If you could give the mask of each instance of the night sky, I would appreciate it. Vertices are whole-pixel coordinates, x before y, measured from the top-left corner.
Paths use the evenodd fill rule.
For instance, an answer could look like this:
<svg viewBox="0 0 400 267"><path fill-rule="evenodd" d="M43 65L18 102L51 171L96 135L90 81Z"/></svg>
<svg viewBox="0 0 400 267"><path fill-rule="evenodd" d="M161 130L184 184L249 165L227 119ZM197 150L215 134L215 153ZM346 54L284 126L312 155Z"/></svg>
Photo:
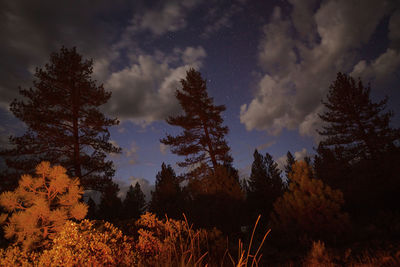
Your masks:
<svg viewBox="0 0 400 267"><path fill-rule="evenodd" d="M223 1L208 0L164 1L40 1L0 0L0 58L0 138L2 147L7 146L7 137L11 134L18 135L24 133L23 125L8 111L9 103L18 96L18 86L31 87L34 70L48 62L50 53L59 51L62 45L76 48L86 58L94 58L94 78L113 94L103 111L107 114L120 119L120 125L110 129L112 141L123 149L122 155L110 155L117 170L115 178L123 193L130 184L140 181L143 190L148 193L163 162L172 165L178 173L184 171L176 166L177 157L158 141L168 133L177 133L181 130L166 125L164 118L181 110L173 94L190 66L198 70L207 81L208 91L217 105L226 104L227 110L223 113L225 125L231 130L227 138L235 165L243 178L249 175L254 149L270 153L281 166L289 149L298 159L313 153L319 138L315 130L322 126L317 115L323 111L321 102L339 71L361 78L365 84L371 83L373 100L381 100L386 94L389 98L388 107L394 111L393 127L400 127L400 6L397 1L368 0L286 1L249 0Z"/></svg>

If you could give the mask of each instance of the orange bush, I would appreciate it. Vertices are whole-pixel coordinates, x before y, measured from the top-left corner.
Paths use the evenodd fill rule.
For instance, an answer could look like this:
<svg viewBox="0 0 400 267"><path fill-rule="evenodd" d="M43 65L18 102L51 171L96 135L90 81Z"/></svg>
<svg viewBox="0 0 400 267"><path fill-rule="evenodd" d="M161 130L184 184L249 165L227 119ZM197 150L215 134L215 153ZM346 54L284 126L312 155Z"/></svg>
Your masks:
<svg viewBox="0 0 400 267"><path fill-rule="evenodd" d="M210 259L209 250L218 253L223 253L225 245L221 232L215 228L212 230L207 230L203 229L195 230L189 225L187 221L171 220L173 219L159 220L153 213L145 213L136 223L139 228L138 232L139 236L136 245L136 249L139 254L143 264L150 265L159 265L160 263L174 265L183 263L192 265L203 263Z"/></svg>
<svg viewBox="0 0 400 267"><path fill-rule="evenodd" d="M79 180L69 178L64 168L60 166L55 166L51 167L49 162L42 162L36 168L36 178L29 175L22 175L18 188L13 191L4 192L0 196L0 203L11 215L8 219L4 229L5 237L10 239L15 237L17 243L21 243L25 249L32 249L38 246L43 246L53 239L57 233L61 230L68 219L75 219L79 220L84 218L87 212L87 206L79 201L84 190L79 186Z"/></svg>

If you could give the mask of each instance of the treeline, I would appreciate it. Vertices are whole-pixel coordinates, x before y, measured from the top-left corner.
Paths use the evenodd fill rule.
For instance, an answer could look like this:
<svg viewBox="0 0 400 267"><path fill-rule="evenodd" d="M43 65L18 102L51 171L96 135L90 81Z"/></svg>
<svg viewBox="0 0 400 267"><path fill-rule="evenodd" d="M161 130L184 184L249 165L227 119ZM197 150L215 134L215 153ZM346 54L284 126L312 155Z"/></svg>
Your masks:
<svg viewBox="0 0 400 267"><path fill-rule="evenodd" d="M391 239L399 237L400 230L392 228L400 222L399 208L400 192L400 130L391 126L392 112L386 110L387 99L374 103L370 97L370 86L343 73L338 73L335 81L330 85L328 94L323 101L324 111L319 115L324 124L318 132L322 137L314 157L296 161L289 151L283 174L270 154L262 155L255 149L250 178L240 179L225 138L229 128L223 125L222 112L226 110L224 105L215 105L213 99L208 96L206 82L197 70L188 70L176 95L183 112L179 115L167 118L166 122L181 129L181 133L175 136L168 134L160 139L161 143L168 145L172 153L182 156L183 161L176 163L181 167L186 167L187 172L178 176L170 165L163 163L156 177L155 189L150 202L146 203L139 184L130 187L123 202L118 196L119 188L112 180L115 171L112 162L106 157L111 153L120 153L121 149L111 143L108 128L119 124L118 119L106 117L98 108L110 99L112 94L92 80L93 61L83 59L74 48L63 48L50 56L50 62L43 68L37 68L32 88L19 90L24 99L12 101L10 111L28 127L22 136L10 136L11 148L2 150L1 155L9 168L1 173L0 188L2 192L16 189L21 174L34 174L36 165L45 160L63 166L70 177L77 177L85 190L95 190L102 193L100 204L96 205L92 199L88 199L88 218L119 222L138 218L147 209L162 218L182 219L183 212L198 227L212 228L216 227L230 236L243 237L259 215L262 215L261 225L272 229L272 237L277 247L291 244L308 244L313 240L322 240L336 244L340 240L383 237Z"/></svg>

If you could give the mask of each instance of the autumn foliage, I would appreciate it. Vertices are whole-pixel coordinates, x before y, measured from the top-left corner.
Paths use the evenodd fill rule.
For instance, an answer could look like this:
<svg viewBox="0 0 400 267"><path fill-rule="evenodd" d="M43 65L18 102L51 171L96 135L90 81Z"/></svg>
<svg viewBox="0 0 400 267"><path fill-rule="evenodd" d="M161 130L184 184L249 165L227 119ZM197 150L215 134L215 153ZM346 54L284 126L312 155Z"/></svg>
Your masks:
<svg viewBox="0 0 400 267"><path fill-rule="evenodd" d="M349 219L347 214L343 212L341 208L344 203L343 194L338 190L334 190L325 184L320 180L312 178L312 171L310 166L304 161L297 161L292 167L292 171L289 175L291 182L288 191L274 203L274 211L271 217L276 229L287 234L294 233L297 237L303 234L313 238L323 238L329 236L331 237L342 232L348 227Z"/></svg>
<svg viewBox="0 0 400 267"><path fill-rule="evenodd" d="M10 239L15 237L16 243L21 243L25 249L29 249L39 245L43 246L50 240L54 239L55 235L60 232L67 220L72 219L80 220L84 218L87 212L87 206L79 201L83 193L83 189L80 187L79 180L69 178L64 168L60 166L50 166L50 162L42 162L36 168L36 178L29 175L23 175L20 180L18 188L13 191L4 192L0 196L0 203L10 214L4 227L5 237Z"/></svg>

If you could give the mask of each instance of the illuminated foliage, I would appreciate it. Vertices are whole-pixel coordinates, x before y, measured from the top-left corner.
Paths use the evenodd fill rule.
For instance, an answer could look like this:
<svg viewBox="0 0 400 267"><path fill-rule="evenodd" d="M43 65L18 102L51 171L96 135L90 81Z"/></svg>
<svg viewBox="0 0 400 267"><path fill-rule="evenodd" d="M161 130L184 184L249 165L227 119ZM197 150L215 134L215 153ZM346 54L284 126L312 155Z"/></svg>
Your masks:
<svg viewBox="0 0 400 267"><path fill-rule="evenodd" d="M79 201L83 193L83 189L80 186L79 180L69 178L64 168L60 166L55 166L51 167L49 162L42 162L36 168L36 178L29 175L22 175L17 190L4 192L0 196L0 203L11 215L8 219L4 228L5 237L10 239L14 237L17 243L22 243L25 249L46 245L61 230L68 219L75 219L79 220L84 218L87 212L87 206Z"/></svg>
<svg viewBox="0 0 400 267"><path fill-rule="evenodd" d="M19 246L11 246L4 250L0 249L0 264L7 267L16 266L136 266L138 261L137 253L134 252L134 243L132 239L122 234L121 231L109 223L84 220L79 223L69 221L65 223L63 228L53 241L49 248L40 252L31 252L21 250Z"/></svg>
<svg viewBox="0 0 400 267"><path fill-rule="evenodd" d="M98 86L91 76L93 72L93 60L84 60L75 48L69 49L62 47L58 53L51 53L50 62L43 68L37 68L34 75L33 88L19 90L23 100L15 99L10 106L10 110L15 116L26 124L28 130L21 136L10 136L11 149L2 150L1 155L5 157L8 167L23 173L33 174L35 166L43 160L47 160L55 164L60 164L66 168L68 175L79 178L82 185L86 189L101 190L105 184L109 183L114 173L113 164L106 158L108 153L119 153L121 149L116 147L109 142L110 134L107 127L119 124L118 120L105 117L99 108L110 99L111 93L105 91L102 85ZM9 182L6 187L12 187Z"/></svg>
<svg viewBox="0 0 400 267"><path fill-rule="evenodd" d="M97 223L93 221L84 220L79 223L71 222L66 223L64 228L54 240L51 249L43 251L39 261L39 266L129 266L134 266L138 259L133 249L133 240L126 236L117 228L108 222L102 223Z"/></svg>
<svg viewBox="0 0 400 267"><path fill-rule="evenodd" d="M201 229L195 230L189 225L187 221L175 220L171 219L161 220L157 219L156 215L151 213L145 213L136 223L139 228L138 232L139 236L136 246L136 249L140 256L142 263L148 266L153 266L161 263L165 266L202 266L214 255L219 255L224 252L225 242L220 231L215 228L209 230ZM197 261L198 265L195 264Z"/></svg>
<svg viewBox="0 0 400 267"><path fill-rule="evenodd" d="M342 193L338 190L333 190L328 186L324 185L322 181L312 178L312 171L309 165L303 161L297 161L292 167L292 173L289 174L291 181L288 191L274 203L274 211L272 215L272 220L275 228L289 234L293 233L298 237L305 234L313 238L322 238L328 236L332 237L344 231L348 225L348 215L342 212L341 207L344 202Z"/></svg>

